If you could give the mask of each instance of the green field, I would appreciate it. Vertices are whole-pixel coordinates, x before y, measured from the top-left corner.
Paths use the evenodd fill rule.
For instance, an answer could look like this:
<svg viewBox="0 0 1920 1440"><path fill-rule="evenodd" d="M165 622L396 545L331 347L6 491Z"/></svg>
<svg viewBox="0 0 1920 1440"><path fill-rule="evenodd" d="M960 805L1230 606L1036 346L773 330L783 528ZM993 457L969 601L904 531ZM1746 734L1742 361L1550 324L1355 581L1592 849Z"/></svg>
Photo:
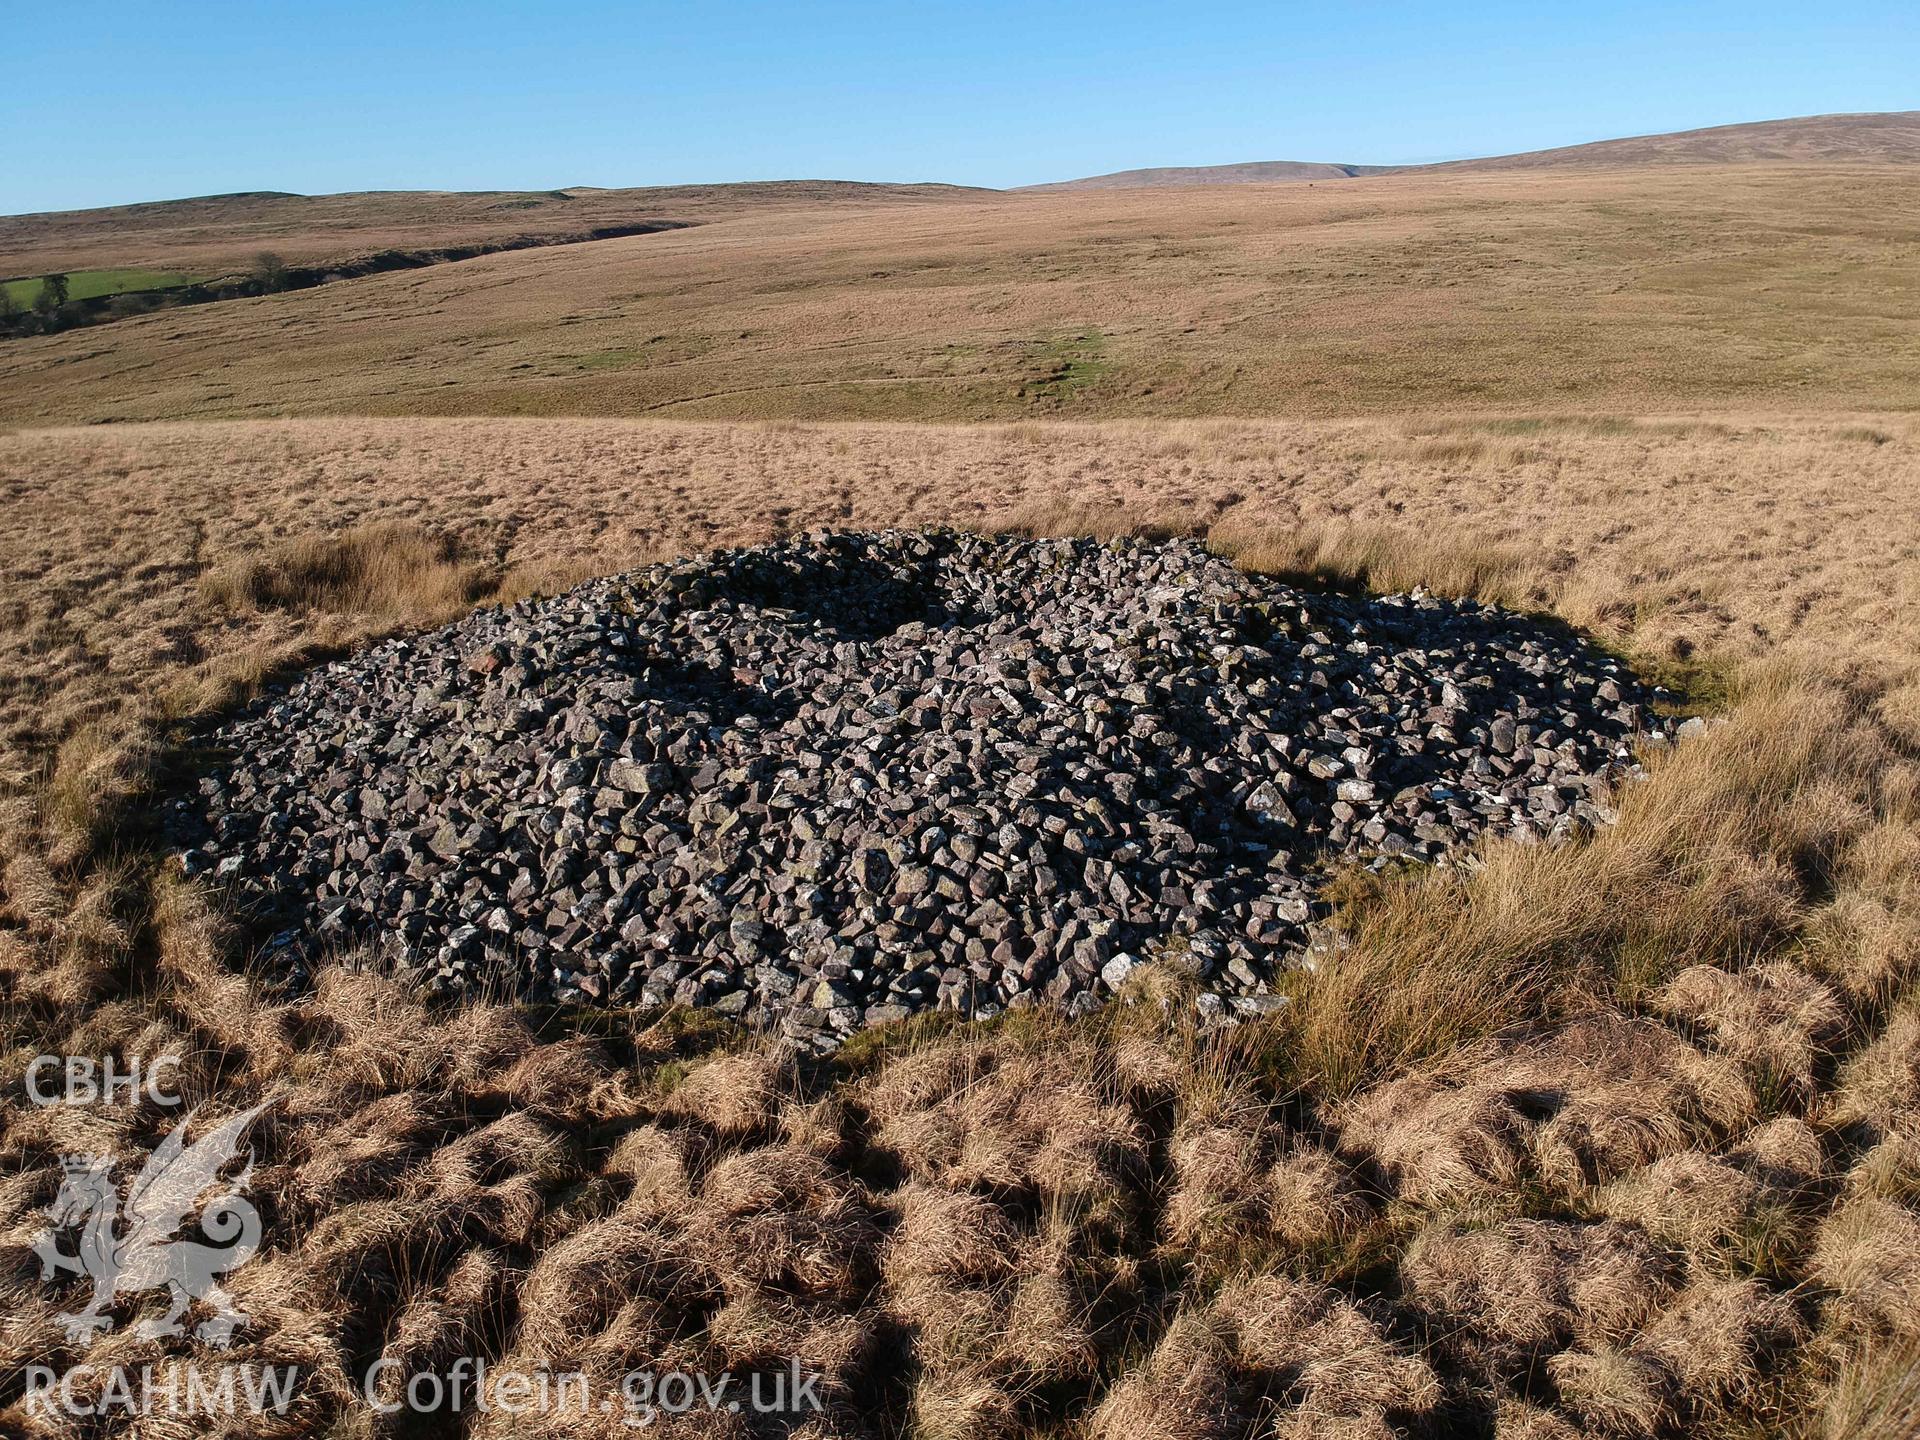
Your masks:
<svg viewBox="0 0 1920 1440"><path fill-rule="evenodd" d="M193 277L180 274L141 269L95 269L68 272L69 300L84 300L128 292L177 288L194 283ZM23 307L31 305L40 289L43 277L33 276L1 281L8 296Z"/></svg>

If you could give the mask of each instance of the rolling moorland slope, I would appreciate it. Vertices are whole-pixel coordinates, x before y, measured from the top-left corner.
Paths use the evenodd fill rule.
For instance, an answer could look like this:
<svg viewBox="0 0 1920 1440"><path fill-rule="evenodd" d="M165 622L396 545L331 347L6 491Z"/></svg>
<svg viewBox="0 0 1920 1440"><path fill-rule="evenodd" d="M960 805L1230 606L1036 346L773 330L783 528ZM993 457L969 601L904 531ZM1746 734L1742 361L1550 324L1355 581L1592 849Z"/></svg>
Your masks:
<svg viewBox="0 0 1920 1440"><path fill-rule="evenodd" d="M1507 155L1403 166L1286 161L1134 169L1027 187L1030 191L1338 180L1368 175L1448 170L1498 170L1778 162L1805 163L1920 163L1920 111L1885 113L1839 114L1746 123L1600 141Z"/></svg>
<svg viewBox="0 0 1920 1440"><path fill-rule="evenodd" d="M1364 175L1392 173L1401 167L1294 161L1266 161L1204 166L1150 167L1126 170L1066 181L1035 184L1017 188L1024 192L1206 185L1237 183L1271 183L1349 179Z"/></svg>
<svg viewBox="0 0 1920 1440"><path fill-rule="evenodd" d="M1502 170L1559 168L1569 166L1608 168L1621 165L1664 165L1777 162L1816 164L1874 163L1920 164L1920 110L1896 112L1838 114L1711 127L1678 132L1620 138L1503 156L1473 158L1426 167L1435 170Z"/></svg>
<svg viewBox="0 0 1920 1440"><path fill-rule="evenodd" d="M429 251L459 246L502 244L513 239L578 236L604 228L651 222L692 224L749 213L882 201L911 205L978 194L965 187L798 180L773 182L622 189L578 187L541 191L446 192L376 191L314 196L269 192L246 192L85 210L0 216L0 276L30 276L100 267L139 266L211 279L242 274L260 250L271 250L290 264L349 266L363 256L389 250Z"/></svg>
<svg viewBox="0 0 1920 1440"><path fill-rule="evenodd" d="M154 315L0 345L0 421L22 424L317 414L661 415L676 418L988 419L1590 409L1630 413L1735 407L1829 412L1910 407L1920 305L1920 168L1752 166L1391 176L1322 185L971 196L932 205L852 204L752 213L668 233L511 253Z"/></svg>

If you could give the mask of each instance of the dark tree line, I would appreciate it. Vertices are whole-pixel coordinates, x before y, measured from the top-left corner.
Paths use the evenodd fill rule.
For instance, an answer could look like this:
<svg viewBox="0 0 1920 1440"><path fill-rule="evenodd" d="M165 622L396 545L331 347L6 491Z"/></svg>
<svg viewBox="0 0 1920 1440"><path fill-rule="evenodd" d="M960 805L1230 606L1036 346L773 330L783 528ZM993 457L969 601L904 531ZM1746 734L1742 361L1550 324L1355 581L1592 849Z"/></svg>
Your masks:
<svg viewBox="0 0 1920 1440"><path fill-rule="evenodd" d="M29 308L23 309L11 290L0 288L0 333L17 334L55 331L81 322L86 307L70 301L70 278L62 272L44 276Z"/></svg>

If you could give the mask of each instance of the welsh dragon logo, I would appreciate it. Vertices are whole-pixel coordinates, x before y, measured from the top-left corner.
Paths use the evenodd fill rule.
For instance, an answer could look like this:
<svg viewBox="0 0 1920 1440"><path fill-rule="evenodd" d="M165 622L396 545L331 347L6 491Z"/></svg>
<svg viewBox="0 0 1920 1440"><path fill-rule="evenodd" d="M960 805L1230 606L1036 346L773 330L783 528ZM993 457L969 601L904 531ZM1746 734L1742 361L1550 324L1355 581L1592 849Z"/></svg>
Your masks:
<svg viewBox="0 0 1920 1440"><path fill-rule="evenodd" d="M251 1149L240 1173L222 1185L217 1177L238 1152L240 1137L270 1101L233 1116L189 1146L185 1134L197 1111L190 1112L150 1155L122 1205L112 1177L113 1160L87 1153L62 1156L63 1184L47 1213L51 1225L33 1244L46 1281L63 1272L90 1276L95 1290L85 1309L59 1315L72 1343L89 1346L115 1323L106 1312L116 1297L166 1287L172 1302L165 1316L141 1322L135 1333L146 1339L183 1335L182 1317L194 1300L205 1301L215 1312L194 1330L199 1339L223 1349L248 1318L214 1279L243 1264L259 1250L259 1213L243 1194L252 1174ZM199 1229L212 1244L177 1236L194 1214L199 1197L218 1183L222 1188L197 1211ZM63 1231L79 1229L77 1253L65 1253L59 1243Z"/></svg>

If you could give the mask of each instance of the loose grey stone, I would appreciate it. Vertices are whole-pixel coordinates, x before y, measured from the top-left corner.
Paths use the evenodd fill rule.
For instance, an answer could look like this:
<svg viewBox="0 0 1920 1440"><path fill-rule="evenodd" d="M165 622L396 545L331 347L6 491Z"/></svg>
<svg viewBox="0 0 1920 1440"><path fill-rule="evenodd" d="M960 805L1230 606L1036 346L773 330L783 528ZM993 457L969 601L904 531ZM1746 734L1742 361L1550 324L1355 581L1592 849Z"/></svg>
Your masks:
<svg viewBox="0 0 1920 1440"><path fill-rule="evenodd" d="M1648 688L1579 639L1489 607L1419 595L1361 599L1307 592L1241 572L1193 542L1027 540L937 531L815 535L649 567L370 647L269 693L204 736L218 761L176 800L169 820L184 871L233 882L257 928L262 969L298 987L325 956L361 951L442 992L483 988L572 1003L700 1003L816 1047L935 1005L973 1016L1050 1001L1076 1012L1123 985L1142 955L1162 955L1200 980L1207 1024L1273 1010L1273 978L1308 959L1329 862L1451 864L1486 831L1557 845L1610 818L1609 786L1635 773L1634 747L1668 740Z"/></svg>

